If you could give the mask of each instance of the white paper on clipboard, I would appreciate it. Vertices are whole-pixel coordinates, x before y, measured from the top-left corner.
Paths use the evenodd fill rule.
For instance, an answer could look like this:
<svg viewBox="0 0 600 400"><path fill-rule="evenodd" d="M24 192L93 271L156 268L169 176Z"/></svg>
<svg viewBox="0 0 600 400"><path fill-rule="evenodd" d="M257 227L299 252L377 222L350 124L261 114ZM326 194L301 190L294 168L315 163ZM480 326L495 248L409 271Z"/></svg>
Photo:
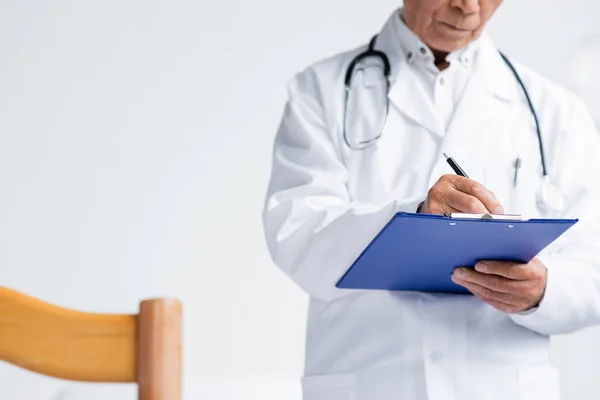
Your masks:
<svg viewBox="0 0 600 400"><path fill-rule="evenodd" d="M524 221L528 220L517 214L480 214L458 213L445 213L444 216L455 219L469 219L492 220L503 220L520 221Z"/></svg>

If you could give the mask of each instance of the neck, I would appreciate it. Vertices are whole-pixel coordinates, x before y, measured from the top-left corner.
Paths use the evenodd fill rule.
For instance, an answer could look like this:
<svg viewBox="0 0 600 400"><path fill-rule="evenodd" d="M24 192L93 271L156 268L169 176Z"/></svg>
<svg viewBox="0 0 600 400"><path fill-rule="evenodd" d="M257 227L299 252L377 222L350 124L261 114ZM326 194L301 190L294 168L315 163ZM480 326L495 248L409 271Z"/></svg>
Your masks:
<svg viewBox="0 0 600 400"><path fill-rule="evenodd" d="M434 56L434 63L437 68L441 71L442 71L449 67L449 63L446 61L446 57L447 57L449 53L433 49L428 45L430 48ZM404 17L403 12L400 12L400 17L406 26L414 32L414 31L407 22L405 18Z"/></svg>
<svg viewBox="0 0 600 400"><path fill-rule="evenodd" d="M437 68L441 71L442 71L449 67L449 63L446 60L447 55L450 53L432 49L431 50L434 56L434 63Z"/></svg>

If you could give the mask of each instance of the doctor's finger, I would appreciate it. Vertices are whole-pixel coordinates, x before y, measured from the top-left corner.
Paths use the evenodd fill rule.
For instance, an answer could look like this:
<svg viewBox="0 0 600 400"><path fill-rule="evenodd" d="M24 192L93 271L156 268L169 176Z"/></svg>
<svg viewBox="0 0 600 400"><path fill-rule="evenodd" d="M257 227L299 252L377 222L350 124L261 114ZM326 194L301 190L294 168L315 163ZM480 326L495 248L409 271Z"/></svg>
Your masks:
<svg viewBox="0 0 600 400"><path fill-rule="evenodd" d="M526 300L518 297L513 294L506 293L502 292L498 292L483 286L470 282L461 282L453 278L452 280L456 283L464 287L474 294L481 298L488 299L503 303L508 306L515 307L520 309L527 305Z"/></svg>
<svg viewBox="0 0 600 400"><path fill-rule="evenodd" d="M523 282L510 279L497 275L484 274L469 268L459 268L453 273L452 278L467 283L473 283L486 288L499 292L514 294L521 293L523 288L522 286Z"/></svg>
<svg viewBox="0 0 600 400"><path fill-rule="evenodd" d="M459 213L463 212L463 211L456 209L452 208L452 207L446 204L439 202L435 201L437 202L429 202L433 204L428 204L428 212L432 214L435 214L442 215L445 213Z"/></svg>
<svg viewBox="0 0 600 400"><path fill-rule="evenodd" d="M445 197L445 203L450 207L457 210L462 213L486 214L490 212L482 202L476 197L457 190L451 190Z"/></svg>
<svg viewBox="0 0 600 400"><path fill-rule="evenodd" d="M474 266L476 271L486 274L491 274L501 276L513 280L526 280L530 279L531 272L528 269L528 264L524 264L512 262L498 261L483 261L478 263Z"/></svg>
<svg viewBox="0 0 600 400"><path fill-rule="evenodd" d="M536 258L528 263L520 263L497 261L483 261L476 264L475 269L479 272L498 275L514 280L529 281L542 281L546 280L547 271L544 265Z"/></svg>
<svg viewBox="0 0 600 400"><path fill-rule="evenodd" d="M507 314L514 314L520 312L520 308L516 306L507 304L503 302L477 294L478 293L473 293L475 296L485 303L489 305L498 310Z"/></svg>
<svg viewBox="0 0 600 400"><path fill-rule="evenodd" d="M501 204L494 194L483 185L473 180L459 176L453 178L453 186L459 191L476 198L480 201L489 213L498 214L503 214L504 210Z"/></svg>

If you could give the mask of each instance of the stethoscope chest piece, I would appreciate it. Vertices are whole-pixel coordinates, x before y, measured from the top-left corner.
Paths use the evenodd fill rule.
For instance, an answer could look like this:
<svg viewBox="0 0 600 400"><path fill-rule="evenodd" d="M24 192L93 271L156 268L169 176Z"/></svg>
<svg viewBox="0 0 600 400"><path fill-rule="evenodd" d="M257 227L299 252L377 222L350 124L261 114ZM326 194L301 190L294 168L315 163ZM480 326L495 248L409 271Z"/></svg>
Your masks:
<svg viewBox="0 0 600 400"><path fill-rule="evenodd" d="M552 213L556 213L562 211L564 207L564 197L562 193L558 188L558 187L551 183L548 176L544 176L544 178L539 190L537 198L537 204L541 211L546 212Z"/></svg>

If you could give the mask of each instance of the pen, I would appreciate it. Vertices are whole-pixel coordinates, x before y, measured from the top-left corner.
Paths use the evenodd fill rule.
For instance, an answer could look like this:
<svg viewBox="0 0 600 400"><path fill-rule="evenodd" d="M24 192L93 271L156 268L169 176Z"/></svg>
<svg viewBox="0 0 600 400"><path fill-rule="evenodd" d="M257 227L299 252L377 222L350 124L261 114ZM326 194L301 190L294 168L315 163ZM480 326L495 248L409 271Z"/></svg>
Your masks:
<svg viewBox="0 0 600 400"><path fill-rule="evenodd" d="M446 153L442 153L446 159L446 160L451 167L457 175L464 176L462 177L468 178L468 176L456 162L453 158L449 157Z"/></svg>
<svg viewBox="0 0 600 400"><path fill-rule="evenodd" d="M519 156L515 161L514 166L515 170L514 175L513 187L517 187L518 173L521 166L521 160Z"/></svg>

